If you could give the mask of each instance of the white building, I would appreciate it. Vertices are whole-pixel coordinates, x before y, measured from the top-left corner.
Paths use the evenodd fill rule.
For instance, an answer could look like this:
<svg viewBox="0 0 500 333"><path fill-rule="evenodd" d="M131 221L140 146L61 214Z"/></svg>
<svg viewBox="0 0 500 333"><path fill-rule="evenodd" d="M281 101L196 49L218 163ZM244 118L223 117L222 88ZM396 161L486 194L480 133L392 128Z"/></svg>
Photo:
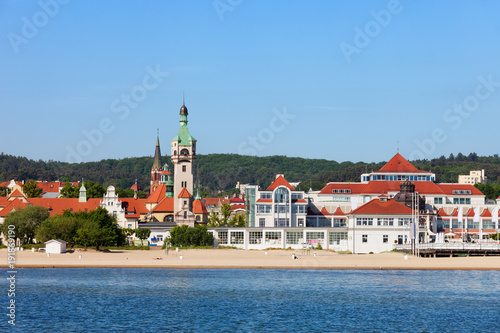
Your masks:
<svg viewBox="0 0 500 333"><path fill-rule="evenodd" d="M59 254L66 253L66 248L67 242L62 240L57 239L53 239L46 242L45 243L45 252L49 254Z"/></svg>
<svg viewBox="0 0 500 333"><path fill-rule="evenodd" d="M487 182L487 178L485 175L484 169L480 170L476 170L470 171L469 175L459 175L458 179L458 183L463 184L470 184L475 185L473 184L479 183L486 184Z"/></svg>

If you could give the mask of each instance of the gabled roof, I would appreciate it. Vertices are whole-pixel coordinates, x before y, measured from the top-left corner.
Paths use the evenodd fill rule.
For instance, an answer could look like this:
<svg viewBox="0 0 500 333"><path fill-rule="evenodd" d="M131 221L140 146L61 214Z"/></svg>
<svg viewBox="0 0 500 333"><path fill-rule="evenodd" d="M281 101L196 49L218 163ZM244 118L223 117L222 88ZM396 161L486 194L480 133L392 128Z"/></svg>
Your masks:
<svg viewBox="0 0 500 333"><path fill-rule="evenodd" d="M401 181L371 181L367 184L363 184L365 185L361 193L364 194L377 194L393 192L400 192L400 187ZM430 181L417 181L412 183L415 185L415 191L422 195L444 195L444 192L434 182Z"/></svg>
<svg viewBox="0 0 500 333"><path fill-rule="evenodd" d="M28 204L23 202L23 201L18 198L14 198L14 200L8 202L8 204L1 210L0 211L0 217L4 217L10 212L14 210L18 210L24 208L28 206Z"/></svg>
<svg viewBox="0 0 500 333"><path fill-rule="evenodd" d="M171 198L165 197L150 211L153 212L173 212L174 210L174 198Z"/></svg>
<svg viewBox="0 0 500 333"><path fill-rule="evenodd" d="M10 197L24 197L26 196L17 189L8 196Z"/></svg>
<svg viewBox="0 0 500 333"><path fill-rule="evenodd" d="M151 195L147 198L146 202L151 203L157 203L159 202L165 197L166 193L166 188L165 184L160 184Z"/></svg>
<svg viewBox="0 0 500 333"><path fill-rule="evenodd" d="M126 208L125 209L125 217L132 218L139 218L141 214L146 214L150 211L146 208L146 199L125 198L121 198L119 199L122 203L122 207Z"/></svg>
<svg viewBox="0 0 500 333"><path fill-rule="evenodd" d="M87 199L87 202L79 202L79 198L29 198L28 200L33 206L37 205L49 209L50 216L57 214L63 214L65 210L69 210L73 212L81 211L85 211L89 212L97 209L100 205L101 199Z"/></svg>
<svg viewBox="0 0 500 333"><path fill-rule="evenodd" d="M266 190L267 191L272 191L278 187L281 186L285 186L291 190L293 191L295 190L285 179L282 175L279 175L274 181Z"/></svg>
<svg viewBox="0 0 500 333"><path fill-rule="evenodd" d="M444 208L440 208L437 214L437 216L446 217L450 216L442 209Z"/></svg>
<svg viewBox="0 0 500 333"><path fill-rule="evenodd" d="M474 217L475 215L474 210L471 208L469 208L469 209L465 215L465 216L470 217Z"/></svg>
<svg viewBox="0 0 500 333"><path fill-rule="evenodd" d="M333 214L335 216L344 216L346 215L339 206L338 208L337 206L337 208Z"/></svg>
<svg viewBox="0 0 500 333"><path fill-rule="evenodd" d="M178 196L178 198L191 198L192 196L189 192L184 186Z"/></svg>
<svg viewBox="0 0 500 333"><path fill-rule="evenodd" d="M482 217L492 217L492 215L489 209L487 208L486 207L480 215Z"/></svg>
<svg viewBox="0 0 500 333"><path fill-rule="evenodd" d="M430 173L428 172L419 170L408 161L401 155L398 153L390 160L380 169L376 172L383 173L396 173L394 172L401 173Z"/></svg>
<svg viewBox="0 0 500 333"><path fill-rule="evenodd" d="M208 214L208 211L203 201L201 200L195 200L193 203L193 213L198 214Z"/></svg>
<svg viewBox="0 0 500 333"><path fill-rule="evenodd" d="M398 202L391 199L385 201L381 201L378 199L374 199L364 204L358 208L350 212L349 215L353 214L362 215L411 215L415 212L412 209Z"/></svg>

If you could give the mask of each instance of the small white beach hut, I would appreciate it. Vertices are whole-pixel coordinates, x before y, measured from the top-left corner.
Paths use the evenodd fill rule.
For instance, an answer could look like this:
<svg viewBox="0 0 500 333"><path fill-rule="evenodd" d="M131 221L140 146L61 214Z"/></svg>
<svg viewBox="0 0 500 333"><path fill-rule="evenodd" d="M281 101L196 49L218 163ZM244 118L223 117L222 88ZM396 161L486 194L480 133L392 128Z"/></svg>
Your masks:
<svg viewBox="0 0 500 333"><path fill-rule="evenodd" d="M62 240L57 239L53 239L46 242L45 243L46 253L52 253L57 254L66 253L66 246L67 242Z"/></svg>

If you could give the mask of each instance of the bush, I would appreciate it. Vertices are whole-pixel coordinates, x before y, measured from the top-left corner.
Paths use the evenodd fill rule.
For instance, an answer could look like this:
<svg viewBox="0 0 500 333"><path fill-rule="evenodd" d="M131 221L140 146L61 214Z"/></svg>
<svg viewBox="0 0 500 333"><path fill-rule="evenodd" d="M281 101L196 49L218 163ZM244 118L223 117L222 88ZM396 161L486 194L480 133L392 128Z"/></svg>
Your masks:
<svg viewBox="0 0 500 333"><path fill-rule="evenodd" d="M214 239L212 233L208 232L207 227L205 226L201 226L189 227L184 225L182 226L177 226L172 229L170 233L170 237L166 239L166 243L167 243L171 246L177 247L178 246L186 247L193 246L213 246Z"/></svg>

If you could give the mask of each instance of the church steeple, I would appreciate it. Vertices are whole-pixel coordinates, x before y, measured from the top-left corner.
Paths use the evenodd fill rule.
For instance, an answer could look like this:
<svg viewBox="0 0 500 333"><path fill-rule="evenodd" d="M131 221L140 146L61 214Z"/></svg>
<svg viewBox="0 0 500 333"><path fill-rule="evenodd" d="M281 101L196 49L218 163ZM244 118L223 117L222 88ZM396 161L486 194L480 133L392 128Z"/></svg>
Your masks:
<svg viewBox="0 0 500 333"><path fill-rule="evenodd" d="M150 193L153 193L156 188L160 183L161 179L161 172L163 171L161 158L161 154L159 140L159 133L157 129L157 139L155 151L151 173Z"/></svg>

